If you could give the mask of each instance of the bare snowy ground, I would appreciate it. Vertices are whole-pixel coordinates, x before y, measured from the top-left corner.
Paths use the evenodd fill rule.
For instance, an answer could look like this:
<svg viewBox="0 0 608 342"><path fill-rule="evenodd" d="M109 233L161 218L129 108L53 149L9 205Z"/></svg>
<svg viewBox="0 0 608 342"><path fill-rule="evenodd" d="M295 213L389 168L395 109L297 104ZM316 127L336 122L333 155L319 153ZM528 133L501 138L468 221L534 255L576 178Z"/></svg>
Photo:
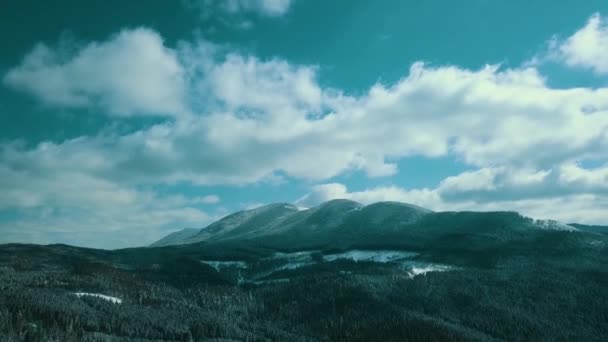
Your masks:
<svg viewBox="0 0 608 342"><path fill-rule="evenodd" d="M459 268L449 265L427 263L413 262L409 263L405 261L401 266L408 274L410 278L413 278L420 275L424 275L430 272L442 272L451 271Z"/></svg>
<svg viewBox="0 0 608 342"><path fill-rule="evenodd" d="M419 255L418 253L405 251L391 250L350 250L346 252L322 255L320 256L324 262L332 262L340 260L348 260L359 262L391 263L397 265L408 274L411 278L431 272L442 272L456 270L458 267L442 264L437 264L411 259ZM240 279L242 276L241 271L247 270L254 271L254 273L248 273L251 280L258 280L279 271L292 270L316 264L319 261L313 258L313 254L320 254L320 250L308 250L289 253L278 252L269 257L261 259L261 264L257 264L256 268L252 269L248 263L244 261L228 261L202 260L200 261L213 267L219 271L237 271Z"/></svg>
<svg viewBox="0 0 608 342"><path fill-rule="evenodd" d="M214 268L218 271L223 268L230 268L245 269L248 267L246 262L244 261L224 261L206 260L202 260L200 261Z"/></svg>
<svg viewBox="0 0 608 342"><path fill-rule="evenodd" d="M122 303L122 299L115 297L105 295L101 294L93 293L80 292L76 292L75 295L79 298L86 296L94 297L98 298L111 302L115 304L120 304Z"/></svg>
<svg viewBox="0 0 608 342"><path fill-rule="evenodd" d="M572 231L578 231L578 229L574 227L555 220L535 220L534 222L540 229L551 230Z"/></svg>
<svg viewBox="0 0 608 342"><path fill-rule="evenodd" d="M401 251L387 250L372 251L364 250L353 250L342 253L336 254L331 254L323 256L325 261L334 261L340 259L352 260L357 262L362 261L377 262L382 263L393 262L413 257L418 255L418 253Z"/></svg>

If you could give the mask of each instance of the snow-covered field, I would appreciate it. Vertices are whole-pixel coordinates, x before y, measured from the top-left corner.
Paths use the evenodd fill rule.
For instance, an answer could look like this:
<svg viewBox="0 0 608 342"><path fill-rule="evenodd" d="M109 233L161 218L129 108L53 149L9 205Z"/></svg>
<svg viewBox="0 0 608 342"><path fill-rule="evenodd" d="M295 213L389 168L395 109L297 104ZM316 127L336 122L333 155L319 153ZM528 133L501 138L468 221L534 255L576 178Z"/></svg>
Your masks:
<svg viewBox="0 0 608 342"><path fill-rule="evenodd" d="M459 268L454 266L442 264L436 264L424 262L414 261L405 261L401 264L400 268L406 271L410 278L413 278L419 275L424 275L431 272L443 272L456 270Z"/></svg>
<svg viewBox="0 0 608 342"><path fill-rule="evenodd" d="M245 269L248 267L246 262L244 261L222 261L206 260L202 260L200 261L214 268L219 271L222 268L230 268Z"/></svg>
<svg viewBox="0 0 608 342"><path fill-rule="evenodd" d="M307 260L311 259L311 255L314 253L320 253L320 251L318 250L309 250L305 251L301 251L289 253L277 252L272 255L273 256L266 258L268 259L277 260L275 259L297 260Z"/></svg>
<svg viewBox="0 0 608 342"><path fill-rule="evenodd" d="M115 297L105 295L101 294L93 293L79 292L75 292L77 293L73 293L79 298L85 296L95 297L98 298L111 302L115 304L120 304L122 303L122 299Z"/></svg>
<svg viewBox="0 0 608 342"><path fill-rule="evenodd" d="M342 253L336 254L323 255L323 259L326 261L334 261L340 259L352 260L358 262L362 261L375 262L382 263L393 262L413 257L419 254L418 253L412 252L399 251L391 250L380 250L376 251L362 250L353 250Z"/></svg>
<svg viewBox="0 0 608 342"><path fill-rule="evenodd" d="M309 266L315 264L313 261L307 261L305 262L289 262L279 267L274 268L273 271L288 270L292 270L306 266Z"/></svg>
<svg viewBox="0 0 608 342"><path fill-rule="evenodd" d="M266 277L276 272L287 270L294 270L303 267L313 265L319 261L319 258L326 262L333 262L339 260L348 260L360 262L391 263L397 265L408 274L411 278L431 272L443 272L457 269L456 267L448 265L436 264L411 259L420 254L414 252L391 250L350 250L346 252L322 255L319 250L308 250L289 253L278 252L255 263L255 274L250 274L254 279L258 279ZM200 261L214 267L217 271L226 270L237 270L241 277L241 270L249 270L253 271L248 263L244 261L230 261L202 260ZM317 258L313 257L316 253Z"/></svg>
<svg viewBox="0 0 608 342"><path fill-rule="evenodd" d="M351 250L341 253L322 255L323 260L330 262L340 259L343 259L355 261L366 261L383 263L396 261L413 257L419 253L393 250ZM301 262L312 261L312 254L321 252L317 250L309 250L290 253L276 253L268 259L275 259L286 260L290 262Z"/></svg>
<svg viewBox="0 0 608 342"><path fill-rule="evenodd" d="M555 220L535 220L534 222L540 229L549 230L574 231L578 231L578 229L574 227Z"/></svg>

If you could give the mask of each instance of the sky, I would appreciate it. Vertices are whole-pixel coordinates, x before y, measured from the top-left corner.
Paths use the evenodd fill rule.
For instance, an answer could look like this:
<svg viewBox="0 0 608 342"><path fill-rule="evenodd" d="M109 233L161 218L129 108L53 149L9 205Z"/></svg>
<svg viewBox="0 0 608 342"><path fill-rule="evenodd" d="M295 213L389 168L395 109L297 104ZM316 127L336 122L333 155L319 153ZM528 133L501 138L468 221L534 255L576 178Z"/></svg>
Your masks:
<svg viewBox="0 0 608 342"><path fill-rule="evenodd" d="M9 0L0 2L0 228L0 242L59 243L110 249L145 245L184 227L201 228L231 212L274 202L289 202L308 208L331 199L348 198L365 204L381 201L402 201L435 210L514 210L535 218L594 224L608 223L608 1L561 0L376 1L358 0L198 0L129 2L110 0L104 2Z"/></svg>

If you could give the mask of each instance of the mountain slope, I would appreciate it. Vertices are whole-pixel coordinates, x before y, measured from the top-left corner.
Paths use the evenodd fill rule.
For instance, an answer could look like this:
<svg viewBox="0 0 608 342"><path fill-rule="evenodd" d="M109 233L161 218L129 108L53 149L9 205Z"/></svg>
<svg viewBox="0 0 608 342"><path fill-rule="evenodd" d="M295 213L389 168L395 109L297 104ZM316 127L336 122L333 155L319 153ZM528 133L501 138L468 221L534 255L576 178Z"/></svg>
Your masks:
<svg viewBox="0 0 608 342"><path fill-rule="evenodd" d="M170 234L150 245L150 247L159 247L172 245L181 244L194 236L199 233L200 229L190 228L186 228L179 231Z"/></svg>
<svg viewBox="0 0 608 342"><path fill-rule="evenodd" d="M0 245L0 340L23 340L24 327L45 336L25 340L90 340L127 341L192 340L363 341L446 340L469 341L573 340L600 341L607 334L608 282L608 235L598 233L599 227L589 228L527 218L515 212L435 212L402 203L382 202L366 206L347 200L334 200L304 211L282 203L232 214L202 230L186 230L173 234L162 243L174 241L181 236L204 239L197 243L155 248L137 248L109 251L64 246ZM110 302L102 298L117 298L121 302Z"/></svg>
<svg viewBox="0 0 608 342"><path fill-rule="evenodd" d="M582 231L591 232L595 233L606 234L608 235L608 226L594 225L588 225L573 223L567 225L573 227Z"/></svg>
<svg viewBox="0 0 608 342"><path fill-rule="evenodd" d="M436 212L412 205L398 202L379 202L365 206L350 200L339 199L326 202L316 207L300 211L296 206L286 203L272 204L231 214L193 234L191 230L171 235L151 245L160 246L200 243L237 243L287 249L326 247L331 246L339 248L368 243L395 243L412 247L421 247L436 240L466 241L474 237L473 241L486 241L492 245L516 238L524 238L534 232L558 230L574 231L575 227L554 221L533 220L514 212Z"/></svg>
<svg viewBox="0 0 608 342"><path fill-rule="evenodd" d="M286 203L275 203L248 210L240 211L225 217L201 230L195 235L184 240L181 244L201 242L202 241L217 241L237 238L261 231L269 232L277 227L286 219L293 214L299 211L294 205Z"/></svg>

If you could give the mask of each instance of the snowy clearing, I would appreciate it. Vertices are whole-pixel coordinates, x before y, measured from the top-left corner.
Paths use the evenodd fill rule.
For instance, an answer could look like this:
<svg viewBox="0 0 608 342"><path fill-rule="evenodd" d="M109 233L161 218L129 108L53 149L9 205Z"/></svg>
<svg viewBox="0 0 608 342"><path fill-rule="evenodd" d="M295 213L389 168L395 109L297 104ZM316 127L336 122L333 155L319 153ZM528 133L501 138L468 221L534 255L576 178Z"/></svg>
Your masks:
<svg viewBox="0 0 608 342"><path fill-rule="evenodd" d="M111 302L115 304L120 304L122 303L122 299L115 297L95 293L77 292L78 293L73 293L79 298L86 296L94 297L98 298Z"/></svg>
<svg viewBox="0 0 608 342"><path fill-rule="evenodd" d="M201 262L206 264L214 268L218 271L222 268L229 268L246 269L248 264L244 261L223 261L205 260L201 260Z"/></svg>
<svg viewBox="0 0 608 342"><path fill-rule="evenodd" d="M356 261L365 261L383 263L392 262L413 257L419 254L418 253L401 251L389 250L367 251L369 250L353 250L342 253L325 255L323 258L326 261L334 261L340 259L344 259Z"/></svg>

